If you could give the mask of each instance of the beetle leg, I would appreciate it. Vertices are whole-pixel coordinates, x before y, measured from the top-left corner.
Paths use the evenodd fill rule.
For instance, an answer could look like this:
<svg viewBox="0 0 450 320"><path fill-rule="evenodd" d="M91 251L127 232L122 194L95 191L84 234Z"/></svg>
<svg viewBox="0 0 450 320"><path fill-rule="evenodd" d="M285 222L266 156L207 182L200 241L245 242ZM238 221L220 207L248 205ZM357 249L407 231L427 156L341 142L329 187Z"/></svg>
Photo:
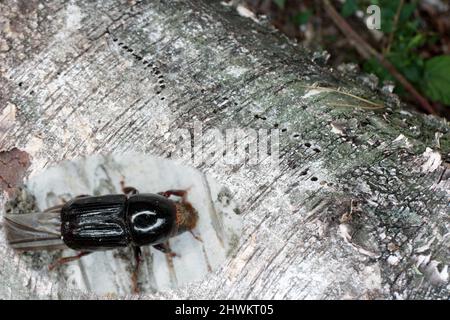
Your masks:
<svg viewBox="0 0 450 320"><path fill-rule="evenodd" d="M141 264L141 259L142 253L140 247L136 246L133 246L133 249L135 261L135 268L132 274L132 280L133 292L137 294L139 293L138 280L140 264Z"/></svg>
<svg viewBox="0 0 450 320"><path fill-rule="evenodd" d="M159 192L158 194L168 198L169 197L172 195L174 195L182 198L182 202L187 202L187 193L189 189L184 190L178 189L174 189L176 190L168 190L164 192Z"/></svg>
<svg viewBox="0 0 450 320"><path fill-rule="evenodd" d="M121 189L124 194L128 196L136 194L140 193L139 192L136 188L128 186L125 186L125 183L123 177L121 181L120 180Z"/></svg>
<svg viewBox="0 0 450 320"><path fill-rule="evenodd" d="M190 234L197 240L201 242L203 242L202 238L199 236L195 234L194 233L192 230L189 230Z"/></svg>
<svg viewBox="0 0 450 320"><path fill-rule="evenodd" d="M128 196L140 193L133 187L123 187L122 190L124 194Z"/></svg>
<svg viewBox="0 0 450 320"><path fill-rule="evenodd" d="M78 255L73 256L65 257L59 259L55 262L49 266L49 270L53 270L55 268L60 265L65 264L72 261L78 260L82 257L91 253L93 252L91 251L82 251L77 254Z"/></svg>
<svg viewBox="0 0 450 320"><path fill-rule="evenodd" d="M154 248L162 252L171 256L172 257L179 256L174 252L172 251L168 242L164 242L166 243L162 243L154 245L153 244L153 248Z"/></svg>

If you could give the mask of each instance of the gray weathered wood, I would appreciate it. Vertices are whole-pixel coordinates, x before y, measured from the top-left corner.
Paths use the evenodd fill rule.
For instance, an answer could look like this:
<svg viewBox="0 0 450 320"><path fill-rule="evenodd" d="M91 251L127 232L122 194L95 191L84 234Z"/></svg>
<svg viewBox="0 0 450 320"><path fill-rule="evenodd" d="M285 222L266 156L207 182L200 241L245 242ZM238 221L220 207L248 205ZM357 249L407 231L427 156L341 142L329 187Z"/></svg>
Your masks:
<svg viewBox="0 0 450 320"><path fill-rule="evenodd" d="M60 160L93 153L130 150L168 157L173 145L169 136L177 128L191 128L197 119L204 128L280 128L280 170L273 170L268 164L232 166L209 163L196 165L231 190L243 213L244 227L237 254L202 282L145 296L172 298L273 298L302 299L449 298L448 266L449 262L449 169L449 125L443 120L402 110L395 96L377 89L369 77L351 71L339 72L311 61L312 53L305 52L270 29L238 15L234 9L221 4L196 1L164 1L142 2L110 0L101 2L57 1L40 4L30 1L0 3L2 33L0 47L0 104L2 119L0 144L5 151L17 147L32 156L30 175ZM56 292L48 275L34 273L25 267L18 255L0 246L0 298L36 298L94 298L95 294L78 291ZM317 83L322 87L334 88L385 105L380 109L367 109L369 104L334 91L307 88ZM151 61L157 69L147 68L132 53ZM356 104L361 108L341 107L336 104ZM131 53L119 46L119 42L132 49ZM160 83L156 69L162 76Z"/></svg>

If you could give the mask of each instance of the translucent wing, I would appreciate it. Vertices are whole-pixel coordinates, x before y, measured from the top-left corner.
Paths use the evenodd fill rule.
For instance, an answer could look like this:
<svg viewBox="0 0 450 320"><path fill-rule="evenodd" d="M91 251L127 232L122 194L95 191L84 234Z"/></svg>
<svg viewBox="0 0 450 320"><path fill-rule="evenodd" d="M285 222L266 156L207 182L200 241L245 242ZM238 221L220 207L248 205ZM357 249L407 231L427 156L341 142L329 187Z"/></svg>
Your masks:
<svg viewBox="0 0 450 320"><path fill-rule="evenodd" d="M49 209L44 212L39 212L23 214L8 214L4 215L4 224L6 232L6 238L11 247L18 250L50 250L67 248L64 244L61 238L61 223L60 212L61 206L57 206Z"/></svg>

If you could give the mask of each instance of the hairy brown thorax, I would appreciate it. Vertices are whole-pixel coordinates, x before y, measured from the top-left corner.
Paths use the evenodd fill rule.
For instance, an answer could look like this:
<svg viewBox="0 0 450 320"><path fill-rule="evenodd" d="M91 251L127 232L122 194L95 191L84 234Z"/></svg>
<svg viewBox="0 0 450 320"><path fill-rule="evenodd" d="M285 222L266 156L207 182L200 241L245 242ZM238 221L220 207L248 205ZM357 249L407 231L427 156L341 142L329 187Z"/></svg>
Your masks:
<svg viewBox="0 0 450 320"><path fill-rule="evenodd" d="M176 224L178 228L176 233L179 234L185 231L192 230L196 226L198 219L198 213L189 202L182 203L176 203Z"/></svg>

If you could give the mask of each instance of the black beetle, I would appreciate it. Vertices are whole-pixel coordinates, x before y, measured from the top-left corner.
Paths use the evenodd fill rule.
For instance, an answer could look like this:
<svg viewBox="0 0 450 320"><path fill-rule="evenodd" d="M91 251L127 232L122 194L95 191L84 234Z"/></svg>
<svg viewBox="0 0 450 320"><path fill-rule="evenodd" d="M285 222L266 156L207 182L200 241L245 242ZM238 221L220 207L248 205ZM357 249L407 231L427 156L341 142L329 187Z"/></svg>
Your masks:
<svg viewBox="0 0 450 320"><path fill-rule="evenodd" d="M141 252L140 247L146 245L151 245L155 248L171 256L177 256L170 249L167 240L186 231L190 232L198 240L202 240L191 232L198 222L198 213L187 199L187 190L170 190L156 194L139 194L135 188L127 187L121 182L123 194L115 194L99 196L81 195L64 204L50 208L41 213L19 214L6 214L5 218L8 242L14 249L23 250L34 250L51 249L67 247L81 252L75 256L62 258L50 266L50 270L61 264L78 259L94 251L111 249L130 246L133 248L136 261L135 269L132 278L134 291L137 292L137 277L139 269ZM168 198L173 195L181 197L181 201L174 201Z"/></svg>

